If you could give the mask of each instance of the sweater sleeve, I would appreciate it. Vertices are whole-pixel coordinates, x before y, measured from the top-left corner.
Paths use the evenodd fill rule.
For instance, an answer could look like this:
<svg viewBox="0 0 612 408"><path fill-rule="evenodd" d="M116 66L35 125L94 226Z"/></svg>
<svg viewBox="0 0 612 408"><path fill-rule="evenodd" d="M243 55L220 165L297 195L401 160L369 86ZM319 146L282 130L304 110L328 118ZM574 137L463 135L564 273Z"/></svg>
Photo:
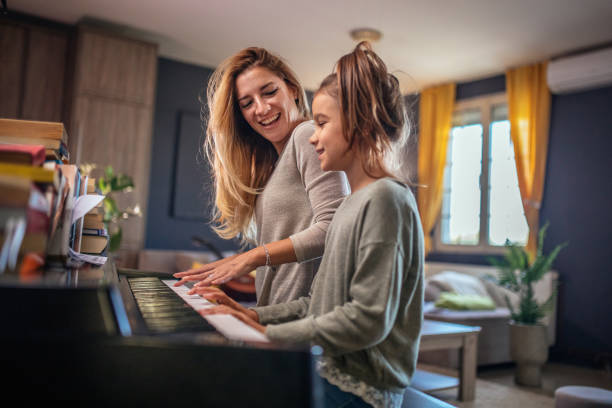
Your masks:
<svg viewBox="0 0 612 408"><path fill-rule="evenodd" d="M332 311L317 317L311 316L298 320L276 325L269 325L266 330L266 336L275 341L297 343L304 341L311 341L323 347L327 355L338 355L374 346L383 340L392 328L397 314L401 289L403 256L395 243L373 243L360 248L356 270L350 285L350 301L336 307Z"/></svg>
<svg viewBox="0 0 612 408"><path fill-rule="evenodd" d="M329 224L337 208L349 192L349 186L344 173L340 172L324 172L320 167L320 162L313 146L308 141L314 130L314 125L310 122L299 125L293 138L295 147L297 166L313 212L313 222L308 228L290 236L299 264L322 256L324 250L325 238Z"/></svg>
<svg viewBox="0 0 612 408"><path fill-rule="evenodd" d="M310 297L301 297L299 299L289 302L272 305L250 308L257 313L260 324L270 324L279 323L302 318L306 315L310 301Z"/></svg>

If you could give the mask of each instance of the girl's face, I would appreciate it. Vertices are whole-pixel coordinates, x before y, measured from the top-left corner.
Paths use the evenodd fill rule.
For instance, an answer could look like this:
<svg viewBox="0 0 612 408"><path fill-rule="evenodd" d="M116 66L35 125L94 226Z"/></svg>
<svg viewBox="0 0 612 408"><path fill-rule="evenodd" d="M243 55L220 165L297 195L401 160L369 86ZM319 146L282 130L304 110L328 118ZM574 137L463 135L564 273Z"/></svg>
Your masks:
<svg viewBox="0 0 612 408"><path fill-rule="evenodd" d="M348 169L354 159L354 155L345 138L342 125L340 108L337 100L324 92L318 92L314 99L312 106L313 116L316 127L315 133L310 137L310 142L315 148L321 163L321 169L325 171L339 171Z"/></svg>
<svg viewBox="0 0 612 408"><path fill-rule="evenodd" d="M299 119L299 112L295 102L297 96L296 91L290 88L285 81L266 68L262 67L253 67L238 75L235 81L237 101L243 116L249 125L260 135L272 143L279 154L284 146L290 134L296 126Z"/></svg>

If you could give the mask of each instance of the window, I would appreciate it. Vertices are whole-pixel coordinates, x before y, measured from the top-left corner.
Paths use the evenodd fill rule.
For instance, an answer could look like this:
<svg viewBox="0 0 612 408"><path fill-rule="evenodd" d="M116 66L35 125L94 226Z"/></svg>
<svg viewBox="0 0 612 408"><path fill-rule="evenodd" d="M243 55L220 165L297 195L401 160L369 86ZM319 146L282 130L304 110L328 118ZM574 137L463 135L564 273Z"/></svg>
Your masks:
<svg viewBox="0 0 612 408"><path fill-rule="evenodd" d="M507 109L505 93L491 96L462 101L456 104L448 147L447 158L444 176L444 187L443 200L440 218L435 233L435 250L442 252L494 253L503 251L503 246L506 240L525 245L528 237L528 229L521 202L515 163L513 146L510 137L510 125L507 119Z"/></svg>

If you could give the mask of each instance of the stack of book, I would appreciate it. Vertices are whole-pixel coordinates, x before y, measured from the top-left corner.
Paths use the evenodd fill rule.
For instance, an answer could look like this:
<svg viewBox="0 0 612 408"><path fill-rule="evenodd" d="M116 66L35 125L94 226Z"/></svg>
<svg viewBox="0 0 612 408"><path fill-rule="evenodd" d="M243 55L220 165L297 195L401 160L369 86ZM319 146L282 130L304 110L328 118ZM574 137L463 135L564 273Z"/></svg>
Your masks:
<svg viewBox="0 0 612 408"><path fill-rule="evenodd" d="M96 183L80 172L78 166L67 162L69 157L66 147L68 136L62 123L0 119L0 273L14 273L22 277L42 272L45 265L77 266L86 261L78 258L82 251L99 255L103 252L92 252L90 239L85 237L92 234L85 221L85 214L101 202L103 196L95 194L95 189L88 188ZM96 263L104 262L105 258L97 258Z"/></svg>
<svg viewBox="0 0 612 408"><path fill-rule="evenodd" d="M0 119L0 173L0 273L7 271L26 273L31 268L35 269L43 265L52 231L58 226L58 215L61 211L62 175L55 167L55 158L49 157L45 146L29 142L35 139L39 121L32 127L28 126L24 129L17 125L20 121ZM49 128L45 127L43 134L47 137L64 137L65 130L56 126L56 134L49 133ZM2 137L8 137L13 134L14 140L24 140L22 144L2 142Z"/></svg>
<svg viewBox="0 0 612 408"><path fill-rule="evenodd" d="M68 144L68 136L65 128L61 122L26 121L20 120L0 118L0 143L5 144L32 145L44 146L45 152L46 160L61 163L68 163L70 157L67 146ZM27 126L24 126L24 122L27 122Z"/></svg>

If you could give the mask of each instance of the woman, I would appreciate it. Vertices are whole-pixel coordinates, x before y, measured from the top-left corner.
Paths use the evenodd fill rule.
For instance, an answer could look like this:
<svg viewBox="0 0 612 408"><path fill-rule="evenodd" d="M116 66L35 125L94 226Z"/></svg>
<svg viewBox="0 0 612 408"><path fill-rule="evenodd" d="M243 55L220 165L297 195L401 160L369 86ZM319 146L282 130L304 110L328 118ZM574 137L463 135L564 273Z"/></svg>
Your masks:
<svg viewBox="0 0 612 408"><path fill-rule="evenodd" d="M291 69L281 60L264 49L252 47L239 52L222 63L214 73L208 85L208 122L205 148L213 169L215 184L215 231L224 239L239 237L243 243L255 242L258 246L246 252L173 275L181 279L177 285L190 281L199 281L196 286L218 285L248 273L257 268L255 280L257 304L261 306L280 303L296 299L307 294L323 253L326 231L336 209L350 189L342 172L324 173L320 168L316 153L308 143L314 131L304 91Z"/></svg>

